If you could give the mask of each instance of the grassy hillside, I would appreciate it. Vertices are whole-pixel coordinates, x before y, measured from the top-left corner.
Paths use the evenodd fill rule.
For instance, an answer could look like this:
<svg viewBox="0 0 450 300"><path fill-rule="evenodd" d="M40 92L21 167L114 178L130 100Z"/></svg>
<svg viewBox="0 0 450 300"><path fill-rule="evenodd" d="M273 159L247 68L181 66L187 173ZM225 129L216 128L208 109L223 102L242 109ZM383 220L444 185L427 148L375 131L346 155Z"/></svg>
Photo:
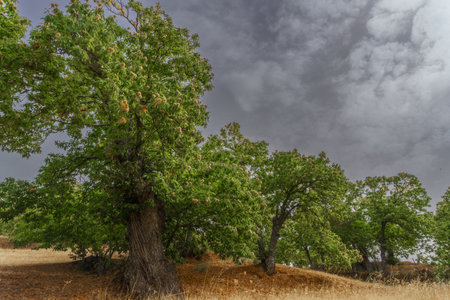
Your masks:
<svg viewBox="0 0 450 300"><path fill-rule="evenodd" d="M427 284L417 283L388 286L377 284L371 284L326 273L278 265L276 274L268 277L259 267L252 264L236 265L228 260L221 260L216 255L209 253L200 260L190 259L183 265L178 266L178 271L187 299L375 299L432 299L443 300L450 299L450 286L442 284ZM126 295L115 294L113 290L115 285L114 280L114 271L104 276L99 276L79 270L68 257L68 253L49 250L12 249L5 238L0 237L0 299L126 299Z"/></svg>

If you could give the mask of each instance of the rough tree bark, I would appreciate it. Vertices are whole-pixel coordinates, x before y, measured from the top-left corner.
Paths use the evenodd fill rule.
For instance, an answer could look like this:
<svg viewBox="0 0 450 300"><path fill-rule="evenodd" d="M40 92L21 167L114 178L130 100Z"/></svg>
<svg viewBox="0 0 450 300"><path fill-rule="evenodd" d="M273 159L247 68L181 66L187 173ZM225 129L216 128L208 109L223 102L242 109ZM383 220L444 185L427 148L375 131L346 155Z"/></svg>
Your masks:
<svg viewBox="0 0 450 300"><path fill-rule="evenodd" d="M142 210L130 212L127 236L129 244L129 255L123 273L123 282L125 286L132 295L137 298L157 297L170 294L177 295L182 299L182 289L179 283L175 266L171 264L165 255L162 243L162 231L164 224L164 210L161 202L151 193L146 196L153 198L154 205L145 204L148 198L142 196L139 202L143 206Z"/></svg>

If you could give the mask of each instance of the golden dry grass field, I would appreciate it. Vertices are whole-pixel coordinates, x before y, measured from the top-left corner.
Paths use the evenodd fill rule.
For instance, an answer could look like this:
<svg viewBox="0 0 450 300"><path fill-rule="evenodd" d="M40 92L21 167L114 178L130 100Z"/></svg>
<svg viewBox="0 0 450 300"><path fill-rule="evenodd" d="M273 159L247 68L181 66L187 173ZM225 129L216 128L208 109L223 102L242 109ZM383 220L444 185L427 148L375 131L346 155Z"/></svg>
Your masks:
<svg viewBox="0 0 450 300"><path fill-rule="evenodd" d="M213 254L207 254L200 260L188 260L186 264L178 266L178 271L187 299L331 299L365 299L369 300L376 299L423 299L450 300L450 285L434 283L414 283L389 286L378 284L367 283L326 273L283 266L277 266L277 273L272 276L266 276L258 267L251 264L235 265L231 261L221 260ZM59 252L48 250L12 249L5 238L0 238L0 299L127 299L127 296L114 293L113 273L102 276L87 273L78 269L69 258L67 252Z"/></svg>

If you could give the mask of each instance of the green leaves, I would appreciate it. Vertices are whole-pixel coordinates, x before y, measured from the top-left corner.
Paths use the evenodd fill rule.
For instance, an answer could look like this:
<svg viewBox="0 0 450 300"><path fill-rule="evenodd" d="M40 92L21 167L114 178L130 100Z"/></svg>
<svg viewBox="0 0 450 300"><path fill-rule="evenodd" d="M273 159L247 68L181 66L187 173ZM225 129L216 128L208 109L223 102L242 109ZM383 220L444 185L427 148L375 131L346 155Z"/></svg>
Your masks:
<svg viewBox="0 0 450 300"><path fill-rule="evenodd" d="M13 221L14 225L9 235L16 246L32 243L38 243L37 248L47 248L54 247L58 250L65 250L69 247L75 256L83 258L89 254L101 256L110 259L109 255L116 251L120 253L128 248L124 237L126 229L125 222L119 208L107 195L87 184L81 185L74 183L59 184L52 187L44 187L35 183L30 183L8 179L0 185L0 197L1 201L0 212L0 218L4 221Z"/></svg>
<svg viewBox="0 0 450 300"><path fill-rule="evenodd" d="M277 244L281 236L282 244L281 249L282 253L279 261L293 261L300 262L304 252L296 250L292 256L287 253L297 247L310 247L313 239L320 238L316 235L312 236L304 234L309 226L303 220L316 220L319 225L316 229L323 230L323 236L330 236L331 245L340 245L344 250L345 246L335 234L325 228L329 225L328 218L333 215L339 215L344 205L343 201L347 186L347 180L339 166L331 163L324 152L316 156L306 156L301 154L296 150L288 152L275 152L260 165L256 173L261 183L261 190L263 197L262 216L258 231L259 237L258 245L259 255L269 275L273 274L275 267L275 258L277 251ZM348 267L354 257L350 251L350 255L343 264ZM284 228L289 225L289 229Z"/></svg>
<svg viewBox="0 0 450 300"><path fill-rule="evenodd" d="M130 130L136 134L142 135L143 130L137 134L137 124L156 134L148 136L163 143L180 145L198 137L194 130L196 126L205 124L207 116L205 109L198 100L205 90L210 88L210 66L194 52L193 39L182 30L174 27L160 9L145 9L135 2L131 2L124 9L140 9L134 21L129 15L124 17L135 31L128 31L117 24L112 17L106 18L102 8L75 1L67 7L66 14L56 8L44 18L44 24L32 30L30 46L19 48L20 36L14 36L17 40L2 40L2 48L15 47L1 62L5 70L17 70L23 80L17 78L10 72L2 76L3 116L0 122L8 133L1 144L4 150L17 151L26 155L38 151L43 140L53 132L63 131L73 138L78 138L84 128L102 132L109 138L115 138L104 129L109 128L130 135ZM26 97L27 109L22 111L15 108L19 100L18 94ZM15 21L19 27L18 16L9 16L10 23ZM115 15L121 15L122 8L112 10ZM125 100L129 105L126 110L121 107ZM11 85L12 76L17 83ZM111 5L106 4L107 9L112 9ZM181 128L181 134L176 128Z"/></svg>
<svg viewBox="0 0 450 300"><path fill-rule="evenodd" d="M22 18L18 15L17 2L16 0L3 0L0 4L0 12L1 16L0 21L0 35L3 41L12 40L16 40L25 36L25 33L30 22L27 18ZM9 53L5 51L0 57L5 56ZM4 50L9 50L4 48L0 48L0 51Z"/></svg>
<svg viewBox="0 0 450 300"><path fill-rule="evenodd" d="M35 207L36 203L40 197L40 192L38 188L35 184L27 182L22 180L18 181L12 178L7 178L4 182L0 183L0 219L6 222L12 220L17 216L23 214L27 209L31 207Z"/></svg>
<svg viewBox="0 0 450 300"><path fill-rule="evenodd" d="M346 179L342 171L338 165L330 163L329 159L325 155L317 156L307 156L300 154L296 150L289 152L276 152L270 157L265 166L259 173L262 183L262 193L266 195L271 207L283 210L287 213L294 213L298 210L306 209L317 206L329 209L335 209L334 206L338 203L339 199L346 191Z"/></svg>
<svg viewBox="0 0 450 300"><path fill-rule="evenodd" d="M361 193L360 204L360 208L382 250L390 251L397 255L406 256L414 252L415 248L423 237L428 234L432 225L431 215L426 209L429 205L430 198L417 178L412 174L401 173L391 177L368 177L364 182L360 182L359 186Z"/></svg>
<svg viewBox="0 0 450 300"><path fill-rule="evenodd" d="M198 254L208 249L221 255L235 258L254 256L252 252L252 244L248 242L254 239L255 221L259 216L261 197L258 193L251 193L257 189L258 184L252 176L251 162L260 161L267 151L265 142L252 142L242 136L239 129L239 125L234 123L226 126L219 135L210 136L201 147L187 157L185 162L175 165L165 181L169 183L166 187L168 197L172 196L177 201L167 206L167 220L165 234L165 240L168 252L174 259L181 259L182 254L193 253ZM197 245L193 244L192 239L199 241Z"/></svg>
<svg viewBox="0 0 450 300"><path fill-rule="evenodd" d="M435 239L437 245L435 261L439 266L439 271L442 275L448 279L450 274L449 265L450 267L450 187L443 196L442 201L437 204L436 214L435 218L436 222L436 226Z"/></svg>
<svg viewBox="0 0 450 300"><path fill-rule="evenodd" d="M293 219L288 222L282 231L282 238L279 243L279 251L278 260L287 264L292 263L298 267L309 266L314 269L321 269L326 270L331 268L343 270L350 269L352 265L360 260L360 256L358 252L344 243L339 235L334 232L329 217L325 213L319 213L312 214L302 214Z"/></svg>

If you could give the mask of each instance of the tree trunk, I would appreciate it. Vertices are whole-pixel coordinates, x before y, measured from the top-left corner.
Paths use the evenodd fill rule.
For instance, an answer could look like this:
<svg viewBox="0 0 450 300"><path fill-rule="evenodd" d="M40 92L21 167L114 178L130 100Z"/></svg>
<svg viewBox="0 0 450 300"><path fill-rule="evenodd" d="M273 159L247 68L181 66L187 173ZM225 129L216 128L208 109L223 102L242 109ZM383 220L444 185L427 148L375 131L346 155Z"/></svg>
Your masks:
<svg viewBox="0 0 450 300"><path fill-rule="evenodd" d="M392 249L388 249L387 252L387 263L390 265L394 265L396 264L395 257L394 253Z"/></svg>
<svg viewBox="0 0 450 300"><path fill-rule="evenodd" d="M264 260L264 268L266 272L267 275L272 275L276 272L275 271L276 253L275 250L270 250L270 248L265 259Z"/></svg>
<svg viewBox="0 0 450 300"><path fill-rule="evenodd" d="M321 264L317 266L319 267L317 269L321 271L325 271L326 269L325 263L325 259L323 254L321 254Z"/></svg>
<svg viewBox="0 0 450 300"><path fill-rule="evenodd" d="M265 245L263 232L262 232L257 235L259 235L258 242L259 257L261 261L261 265L265 268L266 263L265 262L267 254L266 251L266 245Z"/></svg>
<svg viewBox="0 0 450 300"><path fill-rule="evenodd" d="M311 257L310 252L308 247L304 247L304 250L307 256L308 260L310 264L310 268L313 269L315 269L315 267L316 269L315 264Z"/></svg>
<svg viewBox="0 0 450 300"><path fill-rule="evenodd" d="M358 247L359 251L361 254L363 258L362 265L367 272L372 272L373 270L372 266L368 257L368 250L364 247Z"/></svg>
<svg viewBox="0 0 450 300"><path fill-rule="evenodd" d="M151 193L150 197L154 199L155 205L146 205L139 211L134 211L130 213L127 236L129 244L129 255L124 269L123 278L123 282L129 293L138 298L157 297L165 295L174 294L182 298L182 289L179 283L175 266L169 262L165 255L161 236L164 223L164 216L162 204ZM142 204L144 201L138 201Z"/></svg>
<svg viewBox="0 0 450 300"><path fill-rule="evenodd" d="M192 236L193 230L192 228L188 228L188 232L186 233L186 237L183 241L183 243L179 250L179 253L180 257L194 257L195 255L194 250L192 246Z"/></svg>
<svg viewBox="0 0 450 300"><path fill-rule="evenodd" d="M273 223L270 241L268 247L268 251L267 251L263 261L263 266L265 270L268 275L272 275L275 273L276 251L277 243L280 237L280 232L284 221L279 219L280 218L274 218Z"/></svg>
<svg viewBox="0 0 450 300"><path fill-rule="evenodd" d="M380 247L381 266L383 272L386 272L387 270L386 248L386 239L385 234L386 226L386 222L382 222L381 226L380 241L379 239Z"/></svg>

